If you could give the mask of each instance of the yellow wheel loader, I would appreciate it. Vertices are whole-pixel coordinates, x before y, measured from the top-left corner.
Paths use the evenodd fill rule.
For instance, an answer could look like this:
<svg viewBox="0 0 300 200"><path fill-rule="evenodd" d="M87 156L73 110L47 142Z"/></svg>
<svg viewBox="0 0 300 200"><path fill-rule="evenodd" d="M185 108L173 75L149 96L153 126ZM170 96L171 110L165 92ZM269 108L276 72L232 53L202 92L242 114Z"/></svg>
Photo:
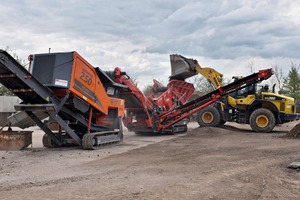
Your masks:
<svg viewBox="0 0 300 200"><path fill-rule="evenodd" d="M259 87L256 81L253 84L243 85L237 90L224 96L216 103L201 110L197 113L197 121L200 126L217 126L225 124L227 122L233 122L249 124L254 131L259 132L268 132L272 131L276 124L280 124L298 119L298 114L296 113L295 102L293 98L281 95L275 94L273 85L273 91L270 93L268 86ZM215 89L223 87L222 79L223 75L212 68L202 68L196 60L177 55L181 59L181 63L174 63L173 67L176 68L175 64L186 65L186 67L193 71L202 75L213 85ZM232 77L237 81L242 77Z"/></svg>
<svg viewBox="0 0 300 200"><path fill-rule="evenodd" d="M211 106L199 111L197 114L197 121L200 126L218 126L228 122L233 122L249 124L254 131L259 132L271 132L276 125L292 121L297 119L298 114L296 112L295 103L293 98L277 94L259 88L256 83L253 84L242 88L221 98L218 102Z"/></svg>

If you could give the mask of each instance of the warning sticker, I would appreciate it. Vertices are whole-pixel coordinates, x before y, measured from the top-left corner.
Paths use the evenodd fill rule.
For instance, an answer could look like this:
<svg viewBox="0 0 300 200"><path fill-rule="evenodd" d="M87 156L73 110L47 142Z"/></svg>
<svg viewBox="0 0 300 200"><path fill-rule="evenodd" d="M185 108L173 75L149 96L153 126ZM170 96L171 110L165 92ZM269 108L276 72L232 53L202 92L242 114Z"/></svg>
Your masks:
<svg viewBox="0 0 300 200"><path fill-rule="evenodd" d="M66 80L59 79L55 79L55 85L67 87L68 85L68 81Z"/></svg>

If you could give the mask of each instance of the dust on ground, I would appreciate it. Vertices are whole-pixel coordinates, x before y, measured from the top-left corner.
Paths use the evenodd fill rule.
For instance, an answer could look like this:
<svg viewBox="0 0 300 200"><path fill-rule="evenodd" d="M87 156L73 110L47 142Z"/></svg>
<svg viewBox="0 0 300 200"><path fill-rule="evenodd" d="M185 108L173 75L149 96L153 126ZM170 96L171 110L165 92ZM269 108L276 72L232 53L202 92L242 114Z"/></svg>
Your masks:
<svg viewBox="0 0 300 200"><path fill-rule="evenodd" d="M300 172L286 167L292 162L300 160L300 140L281 137L287 134L298 122L291 122L275 128L274 132L266 134L252 132L249 126L230 123L220 128L200 128L195 125L189 129L189 133L172 136L151 137L147 136L137 136L131 133L125 134L124 144L107 147L96 151L82 150L76 147L70 148L46 149L38 145L34 144L33 148L24 151L0 152L0 199L231 199L300 199Z"/></svg>

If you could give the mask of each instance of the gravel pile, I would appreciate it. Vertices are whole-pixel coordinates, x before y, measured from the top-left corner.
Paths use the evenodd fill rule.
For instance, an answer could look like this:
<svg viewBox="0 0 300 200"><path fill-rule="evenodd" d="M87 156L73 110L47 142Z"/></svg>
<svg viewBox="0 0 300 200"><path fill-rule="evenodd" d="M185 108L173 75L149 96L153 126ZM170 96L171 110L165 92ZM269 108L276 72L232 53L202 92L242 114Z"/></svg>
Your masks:
<svg viewBox="0 0 300 200"><path fill-rule="evenodd" d="M300 123L298 124L288 132L285 136L287 137L296 138L300 138Z"/></svg>

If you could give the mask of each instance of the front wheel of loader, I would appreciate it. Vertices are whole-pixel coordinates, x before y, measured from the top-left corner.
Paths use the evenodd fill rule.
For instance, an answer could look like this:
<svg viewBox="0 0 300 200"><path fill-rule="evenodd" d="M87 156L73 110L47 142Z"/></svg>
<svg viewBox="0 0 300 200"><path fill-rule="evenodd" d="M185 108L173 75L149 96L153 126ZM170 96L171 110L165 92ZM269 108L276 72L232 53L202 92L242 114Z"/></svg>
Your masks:
<svg viewBox="0 0 300 200"><path fill-rule="evenodd" d="M197 113L197 121L200 126L207 127L214 127L218 126L221 122L221 116L219 112L216 107L211 106L207 106L209 107L204 108Z"/></svg>
<svg viewBox="0 0 300 200"><path fill-rule="evenodd" d="M260 132L264 133L271 132L275 126L275 117L273 113L269 110L264 108L260 108L252 112L251 116L250 114L249 122L252 129L253 130L256 132Z"/></svg>

